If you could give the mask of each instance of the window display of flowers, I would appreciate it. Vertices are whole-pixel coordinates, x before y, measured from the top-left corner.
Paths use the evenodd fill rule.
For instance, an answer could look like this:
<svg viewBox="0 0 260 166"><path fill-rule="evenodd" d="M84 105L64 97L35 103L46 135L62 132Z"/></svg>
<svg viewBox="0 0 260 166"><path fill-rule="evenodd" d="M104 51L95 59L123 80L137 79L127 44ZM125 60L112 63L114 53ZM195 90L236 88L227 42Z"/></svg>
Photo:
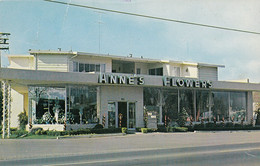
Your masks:
<svg viewBox="0 0 260 166"><path fill-rule="evenodd" d="M43 116L42 117L42 121L47 124L50 124L53 120L53 116L49 113L51 112L45 112Z"/></svg>
<svg viewBox="0 0 260 166"><path fill-rule="evenodd" d="M73 124L74 122L74 116L71 112L67 112L67 123L69 124Z"/></svg>
<svg viewBox="0 0 260 166"><path fill-rule="evenodd" d="M62 112L59 113L58 118L58 122L59 124L63 124L65 121L65 114L63 113L63 109Z"/></svg>

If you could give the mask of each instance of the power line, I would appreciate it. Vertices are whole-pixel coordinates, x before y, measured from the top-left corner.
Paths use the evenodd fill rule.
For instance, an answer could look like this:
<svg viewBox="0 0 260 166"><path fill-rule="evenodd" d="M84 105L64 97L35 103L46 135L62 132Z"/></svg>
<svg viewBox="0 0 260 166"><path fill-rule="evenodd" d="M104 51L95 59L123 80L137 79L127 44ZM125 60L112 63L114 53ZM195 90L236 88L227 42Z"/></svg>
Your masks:
<svg viewBox="0 0 260 166"><path fill-rule="evenodd" d="M103 8L94 7L90 6L82 5L71 3L62 2L53 0L44 0L44 1L56 3L60 4L69 5L77 7L86 8L91 9L98 10L115 13L140 17L153 19L166 21L179 23L192 25L197 26L205 27L210 28L225 30L239 32L253 34L260 35L260 32L249 31L240 29L230 28L218 26L211 25L205 24L203 24L192 22L178 20L166 18L152 16L139 14L127 12L120 11L116 10L112 10Z"/></svg>

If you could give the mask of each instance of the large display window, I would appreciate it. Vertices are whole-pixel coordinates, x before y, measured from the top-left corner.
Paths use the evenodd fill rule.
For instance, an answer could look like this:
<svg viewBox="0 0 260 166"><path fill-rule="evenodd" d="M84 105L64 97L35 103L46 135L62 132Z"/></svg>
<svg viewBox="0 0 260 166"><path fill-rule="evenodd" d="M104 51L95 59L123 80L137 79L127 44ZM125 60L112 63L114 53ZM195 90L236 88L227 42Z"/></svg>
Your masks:
<svg viewBox="0 0 260 166"><path fill-rule="evenodd" d="M163 93L162 98L163 96L162 103L162 118L163 116L162 122L167 125L172 122L176 122L177 121L178 113L178 90L174 89L167 89L162 91Z"/></svg>
<svg viewBox="0 0 260 166"><path fill-rule="evenodd" d="M196 117L195 121L197 121L198 122L203 120L208 121L212 120L212 116L210 111L211 101L210 96L210 92L208 91L196 91Z"/></svg>
<svg viewBox="0 0 260 166"><path fill-rule="evenodd" d="M97 117L97 96L96 87L94 86L69 86L67 89L68 99L67 97L68 101L67 102L69 106L67 112L67 123L70 124L87 124L96 123L98 122Z"/></svg>
<svg viewBox="0 0 260 166"><path fill-rule="evenodd" d="M98 123L97 114L97 94L95 86L74 86L60 87L30 86L29 89L29 123L34 124L65 124L65 120L67 124L83 124Z"/></svg>
<svg viewBox="0 0 260 166"><path fill-rule="evenodd" d="M171 123L177 121L178 117L178 113L182 111L187 115L187 122L213 122L213 121L220 122L235 122L248 121L247 114L247 92L240 92L232 91L234 92L216 91L205 90L187 89L173 89L153 88L145 87L144 90L144 113L149 112L155 112L158 118L157 123L163 122L167 127Z"/></svg>
<svg viewBox="0 0 260 166"><path fill-rule="evenodd" d="M216 119L216 121L229 121L229 92L212 92L212 97L213 103L212 105L213 119Z"/></svg>
<svg viewBox="0 0 260 166"><path fill-rule="evenodd" d="M144 88L144 93L143 91L144 95L143 94L144 98L144 116L147 116L148 113L152 113L152 114L157 116L157 121L159 122L161 117L160 116L160 96L161 90L157 88Z"/></svg>
<svg viewBox="0 0 260 166"><path fill-rule="evenodd" d="M195 116L194 111L194 91L192 90L187 90L181 89L180 91L179 89L180 97L179 95L180 99L180 111L186 111L186 112L188 116L187 121L190 121L190 119L194 119Z"/></svg>
<svg viewBox="0 0 260 166"><path fill-rule="evenodd" d="M246 101L246 93L244 92L231 92L230 95L230 119L233 121L245 121L247 120L246 111L247 104Z"/></svg>
<svg viewBox="0 0 260 166"><path fill-rule="evenodd" d="M63 124L65 120L65 88L53 87L29 87L30 115L30 120L29 118L30 123L35 124Z"/></svg>

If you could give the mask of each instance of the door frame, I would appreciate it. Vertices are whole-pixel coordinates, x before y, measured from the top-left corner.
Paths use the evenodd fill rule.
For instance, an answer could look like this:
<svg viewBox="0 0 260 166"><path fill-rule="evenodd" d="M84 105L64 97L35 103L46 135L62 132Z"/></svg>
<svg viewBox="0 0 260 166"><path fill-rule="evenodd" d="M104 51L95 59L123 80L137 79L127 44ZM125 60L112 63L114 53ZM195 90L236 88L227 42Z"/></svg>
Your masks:
<svg viewBox="0 0 260 166"><path fill-rule="evenodd" d="M136 110L137 105L136 104L138 102L130 100L125 101L119 100L108 100L107 104L110 103L114 102L115 104L115 110L116 108L115 113L115 127L117 128L119 127L118 114L119 109L118 104L119 102L123 102L126 103L127 107L127 128L129 128L129 103L135 103L135 127L136 129L136 112L137 108Z"/></svg>

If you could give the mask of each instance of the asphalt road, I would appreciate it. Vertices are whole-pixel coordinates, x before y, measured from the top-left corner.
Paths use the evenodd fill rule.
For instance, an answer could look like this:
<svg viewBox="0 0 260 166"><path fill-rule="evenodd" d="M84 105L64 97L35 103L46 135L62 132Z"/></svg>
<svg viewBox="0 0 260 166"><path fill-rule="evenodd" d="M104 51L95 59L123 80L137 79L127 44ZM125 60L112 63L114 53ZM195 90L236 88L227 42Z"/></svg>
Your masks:
<svg viewBox="0 0 260 166"><path fill-rule="evenodd" d="M180 166L185 165L201 166L230 165L243 166L241 165L259 166L260 160L260 132L220 132L216 133L167 133L141 134L122 136L118 136L98 138L84 138L57 140L0 140L0 165L47 165L51 166L70 165L109 165L113 166L120 165L175 165Z"/></svg>

